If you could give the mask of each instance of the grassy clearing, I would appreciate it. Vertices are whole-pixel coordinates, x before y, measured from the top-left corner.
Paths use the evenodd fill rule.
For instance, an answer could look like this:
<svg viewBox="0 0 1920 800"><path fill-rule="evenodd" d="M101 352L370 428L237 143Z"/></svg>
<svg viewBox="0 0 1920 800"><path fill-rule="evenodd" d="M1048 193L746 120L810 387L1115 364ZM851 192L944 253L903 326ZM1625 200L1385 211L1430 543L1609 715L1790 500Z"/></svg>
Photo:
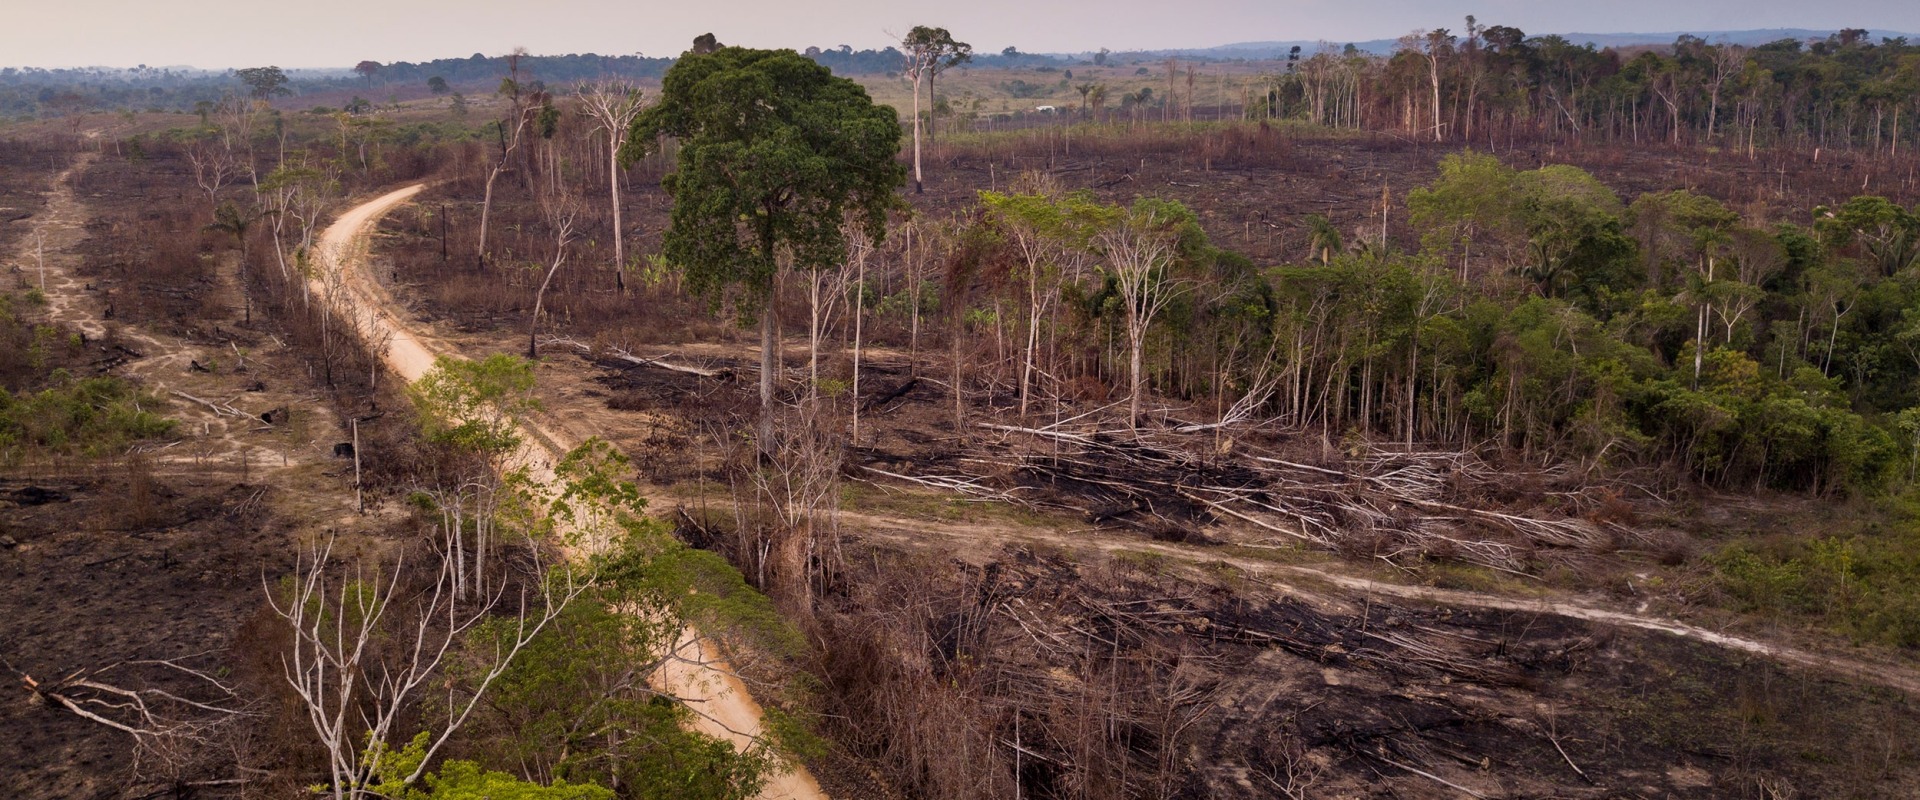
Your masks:
<svg viewBox="0 0 1920 800"><path fill-rule="evenodd" d="M1734 539L1706 557L1712 568L1710 583L1720 601L1740 611L1827 628L1860 641L1910 648L1920 647L1920 490L1910 489L1899 495L1860 499L1812 510L1806 519L1788 520L1774 533Z"/></svg>

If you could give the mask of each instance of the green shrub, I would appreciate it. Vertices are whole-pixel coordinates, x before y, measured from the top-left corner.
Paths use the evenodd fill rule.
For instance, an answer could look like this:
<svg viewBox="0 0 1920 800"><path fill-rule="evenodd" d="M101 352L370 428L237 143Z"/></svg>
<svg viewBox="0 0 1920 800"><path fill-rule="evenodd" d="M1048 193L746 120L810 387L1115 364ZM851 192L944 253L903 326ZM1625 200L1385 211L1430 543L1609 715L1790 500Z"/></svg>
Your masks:
<svg viewBox="0 0 1920 800"><path fill-rule="evenodd" d="M121 452L133 442L165 436L173 430L175 423L156 412L165 403L122 379L108 375L72 381L56 369L50 389L15 394L0 388L0 463L16 462L31 454L101 456Z"/></svg>

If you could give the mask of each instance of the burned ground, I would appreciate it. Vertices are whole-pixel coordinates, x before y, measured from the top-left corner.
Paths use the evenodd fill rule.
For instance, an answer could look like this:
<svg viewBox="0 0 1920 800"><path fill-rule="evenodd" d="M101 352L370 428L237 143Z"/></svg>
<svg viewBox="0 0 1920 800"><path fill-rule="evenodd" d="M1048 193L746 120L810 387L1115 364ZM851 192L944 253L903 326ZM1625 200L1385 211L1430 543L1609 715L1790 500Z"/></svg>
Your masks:
<svg viewBox="0 0 1920 800"><path fill-rule="evenodd" d="M1324 214L1349 241L1375 235L1382 225L1382 193L1391 198L1383 221L1396 248L1416 251L1420 242L1407 226L1406 193L1433 181L1442 157L1471 148L1412 141L1385 134L1358 134L1301 127L1238 124L1182 129L1076 131L1043 129L936 144L928 150L925 192L911 198L918 216L939 222L970 215L981 190L1009 191L1025 171L1045 172L1065 190L1088 190L1099 202L1128 202L1144 195L1179 201L1195 211L1211 242L1263 265L1299 262L1308 256L1307 215ZM465 168L433 184L416 206L382 222L396 269L380 277L405 285L398 295L419 306L424 315L470 333L524 325L541 272L530 268L552 254L532 196L511 179L498 183L489 238L499 256L487 267L476 261L479 173ZM1920 185L1910 162L1901 170L1855 153L1829 152L1819 157L1789 149L1748 154L1650 145L1496 145L1490 151L1517 169L1564 163L1589 171L1628 202L1641 193L1685 188L1712 196L1753 219L1807 220L1813 208L1871 192L1907 205L1920 198ZM641 261L622 276L613 271L604 210L583 217L581 235L548 297L555 331L587 341L602 336L643 343L717 342L741 338L738 328L713 319L705 302L683 295L665 265ZM671 205L658 183L668 161L651 156L632 169L623 207L633 252L656 253ZM890 319L869 335L904 346L905 329ZM882 275L881 296L902 291ZM791 297L792 310L804 319L804 307Z"/></svg>
<svg viewBox="0 0 1920 800"><path fill-rule="evenodd" d="M1130 439L1071 444L1056 463L1043 436L955 436L951 396L890 353L865 375L876 393L908 387L889 402L863 410L861 439L844 468L852 484L839 514L845 539L813 630L821 642L822 724L852 764L874 764L889 790L851 781L835 790L855 796L1011 796L1017 779L1025 796L1156 794L1188 797L1459 796L1450 783L1490 797L1901 797L1914 791L1920 754L1907 744L1920 719L1904 693L1662 633L1589 622L1555 613L1422 602L1303 580L1294 563L1363 574L1386 553L1283 543L1178 495L1175 485L1249 480L1254 474L1217 454L1182 463ZM752 384L558 353L544 363L554 382L590 381L594 391L551 403L552 410L590 423L634 455L652 490L680 507L688 541L739 557L724 514L706 500L737 478L710 433L750 429ZM1684 589L1652 590L1649 573L1685 588L1686 566L1665 570L1666 550L1688 544L1606 537L1538 563L1548 584L1459 568L1445 551L1373 575L1527 595L1572 590L1671 609L1687 608ZM1599 529L1662 532L1612 495L1555 473L1519 477L1465 462L1444 471L1421 497L1579 521ZM1408 465L1387 455L1371 461L1280 434L1242 438L1234 451L1276 454L1306 467L1342 472L1295 488L1298 497L1367 497L1369 483ZM982 491L937 490L873 472L923 477L974 474ZM694 346L658 349L686 362L743 368L746 364ZM1180 443L1158 428L1148 441ZM997 419L975 407L971 423Z"/></svg>
<svg viewBox="0 0 1920 800"><path fill-rule="evenodd" d="M221 476L168 478L153 475L148 467L136 462L69 479L7 479L4 533L11 545L0 556L0 604L11 610L0 622L0 646L12 669L43 682L128 662L178 659L187 666L228 678L239 668L231 649L260 601L261 583L284 573L291 558L286 536L301 523L274 515L268 487L242 484ZM136 759L131 737L52 706L15 686L0 705L0 747L15 755L0 773L0 792L15 797L120 797L128 787L229 776L217 765L234 760L231 753L201 752L169 765L152 753ZM146 669L131 677L139 688L161 688L186 697L200 696L206 687L191 677ZM38 487L58 491L44 503L23 499Z"/></svg>
<svg viewBox="0 0 1920 800"><path fill-rule="evenodd" d="M379 547L407 523L404 515L356 514L352 462L334 455L350 415L360 415L374 501L388 496L388 477L411 457L404 401L372 391L360 366L345 370L334 387L318 381L299 345L310 332L264 312L246 326L234 259L201 252L203 234L196 222L152 210L184 201L177 169L65 151L59 164L76 166L59 214L28 218L33 225L72 226L47 237L69 243L49 253L48 305L14 307L24 325L49 332L33 363L0 372L9 390L37 390L50 382L106 376L122 377L151 395L147 407L176 421L169 435L102 456L24 454L0 482L0 650L8 672L0 715L0 792L6 796L63 798L287 796L312 754L277 704L282 683L273 626L263 618L265 590L289 570L297 551L335 532L345 548ZM160 737L141 747L135 737L59 705L63 696L124 723L128 709L85 705L85 698L120 701L75 679L132 691L158 691L246 714L201 714L174 704L162 712L195 725L191 737ZM161 204L113 189L118 181L132 182L169 199Z"/></svg>
<svg viewBox="0 0 1920 800"><path fill-rule="evenodd" d="M836 738L884 765L909 794L962 796L928 776L976 769L987 794L1012 794L999 776L1017 774L1025 796L1150 794L1187 797L1446 797L1464 789L1488 797L1649 797L1906 796L1912 792L1916 753L1908 738L1920 721L1904 697L1785 671L1763 660L1730 656L1710 646L1538 614L1451 609L1271 588L1231 567L1205 571L1162 559L1009 548L974 564L897 550L896 542L859 541L846 591L820 621L830 648L860 662L823 666ZM884 707L904 685L952 731L926 732ZM944 747L908 760L899 753L932 738Z"/></svg>

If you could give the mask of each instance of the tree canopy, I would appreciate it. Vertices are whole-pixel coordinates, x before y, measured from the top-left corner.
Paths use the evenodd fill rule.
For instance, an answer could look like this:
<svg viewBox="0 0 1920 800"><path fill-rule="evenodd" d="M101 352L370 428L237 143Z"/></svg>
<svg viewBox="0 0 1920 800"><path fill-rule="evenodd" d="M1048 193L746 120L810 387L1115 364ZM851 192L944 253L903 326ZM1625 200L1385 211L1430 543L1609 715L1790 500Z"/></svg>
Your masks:
<svg viewBox="0 0 1920 800"><path fill-rule="evenodd" d="M290 94L291 90L287 88L288 78L279 66L267 66L235 70L235 75L249 87L249 95L256 99L269 99L274 96Z"/></svg>
<svg viewBox="0 0 1920 800"><path fill-rule="evenodd" d="M798 270L838 264L846 252L842 224L852 217L876 241L884 237L886 212L896 201L893 191L905 182L905 169L895 161L902 132L895 111L875 104L861 86L792 51L722 47L710 53L689 52L665 76L660 101L637 118L620 156L629 163L651 151L664 136L678 139L677 169L663 180L675 202L663 243L667 258L686 272L691 289L712 295L738 283L757 298L768 292L784 257Z"/></svg>

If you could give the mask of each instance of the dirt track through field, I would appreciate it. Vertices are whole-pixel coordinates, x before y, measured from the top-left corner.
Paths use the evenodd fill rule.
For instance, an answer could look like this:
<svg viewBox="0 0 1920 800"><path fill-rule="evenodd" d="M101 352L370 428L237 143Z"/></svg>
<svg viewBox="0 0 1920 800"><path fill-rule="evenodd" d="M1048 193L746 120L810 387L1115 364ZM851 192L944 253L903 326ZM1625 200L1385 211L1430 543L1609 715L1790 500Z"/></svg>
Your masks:
<svg viewBox="0 0 1920 800"><path fill-rule="evenodd" d="M458 349L429 337L404 321L394 300L368 275L365 265L372 229L385 214L411 199L425 187L417 184L385 194L342 213L324 233L321 242L325 272L311 283L313 291L333 300L358 327L364 341L386 344L382 354L388 366L410 383L426 374L440 355L459 357ZM680 698L695 712L694 727L701 732L728 741L743 751L764 739L763 711L707 638L690 629L676 646L676 658L665 662L656 677L656 689ZM536 480L549 484L555 479L551 467L576 444L533 423L526 423L528 438L536 444L526 464ZM769 780L759 796L767 800L826 800L827 796L805 766L795 764Z"/></svg>
<svg viewBox="0 0 1920 800"><path fill-rule="evenodd" d="M1350 593L1456 607L1549 615L1626 628L1662 633L1816 672L1920 695L1920 673L1908 666L1825 654L1728 634L1675 620L1626 612L1553 597L1528 598L1383 582L1314 568L1230 555L1217 550L1147 540L1141 537L1069 534L1043 527L970 523L947 523L843 509L840 521L877 537L895 540L906 546L925 546L927 538L949 539L957 549L1036 543L1073 550L1148 551L1193 564L1225 563L1288 594L1325 603L1346 603L1324 588L1329 586ZM380 305L380 315L390 316L398 306L364 275L355 275L355 288ZM378 217L377 213L353 216L375 204L368 204L341 218L360 227L345 231L338 241L350 242ZM418 186L373 201L387 204L381 210L412 196ZM564 439L537 425L533 433L551 448ZM406 340L396 336L396 351L401 350L400 341L420 342L418 333L408 333ZM455 352L452 347L421 347L419 352ZM591 414L579 414L576 419L591 419Z"/></svg>
<svg viewBox="0 0 1920 800"><path fill-rule="evenodd" d="M1727 634L1674 620L1635 614L1546 597L1529 599L1458 590L1384 582L1312 568L1226 554L1222 552L1131 537L1071 535L1044 528L1015 528L1002 525L946 524L871 515L853 511L840 514L845 523L909 544L930 536L954 539L957 547L979 547L985 544L1017 545L1031 543L1076 550L1092 549L1109 554L1146 552L1198 565L1223 563L1286 594L1322 604L1340 602L1323 590L1316 590L1295 581L1324 584L1368 596L1423 602L1450 607L1551 615L1607 625L1651 631L1764 657L1789 665L1834 674L1920 696L1920 674L1904 666L1830 656Z"/></svg>
<svg viewBox="0 0 1920 800"><path fill-rule="evenodd" d="M242 354L237 345L197 344L175 335L113 320L111 292L102 293L80 273L84 260L79 246L87 239L88 206L77 196L72 179L93 165L100 153L91 151L80 153L68 168L53 178L44 208L33 215L28 232L19 243L16 260L32 287L42 289L45 299L44 320L81 333L89 343L112 343L114 364L107 369L173 401L167 415L181 423L176 430L181 438L167 444L135 446L158 467L193 471L214 463L231 469L235 461L246 461L240 472L298 467L315 460L314 444L282 436L255 415L304 401L292 388L275 380L276 388L242 391L238 386L252 381L243 371L214 372L194 369L192 365L218 362L237 370L266 352ZM218 403L218 411L199 401ZM324 409L308 409L314 414L325 415Z"/></svg>

